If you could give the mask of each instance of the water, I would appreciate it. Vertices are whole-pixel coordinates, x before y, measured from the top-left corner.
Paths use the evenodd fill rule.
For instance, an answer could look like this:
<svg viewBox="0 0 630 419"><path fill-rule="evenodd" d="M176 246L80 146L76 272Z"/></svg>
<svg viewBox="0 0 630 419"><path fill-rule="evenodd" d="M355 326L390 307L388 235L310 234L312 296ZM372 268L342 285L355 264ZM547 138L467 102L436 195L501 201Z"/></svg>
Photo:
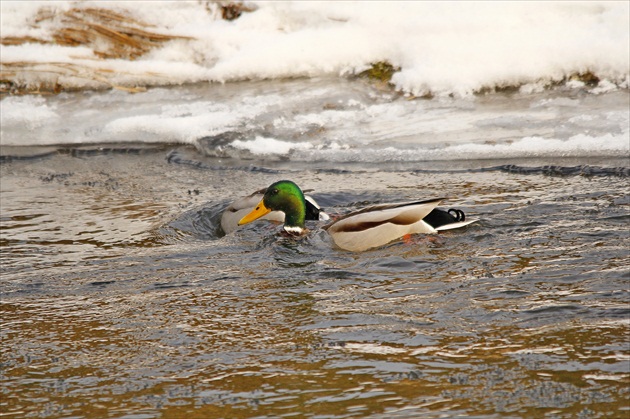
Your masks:
<svg viewBox="0 0 630 419"><path fill-rule="evenodd" d="M408 101L357 82L293 81L151 90L141 95L80 93L41 99L58 115L39 127L4 125L1 176L2 327L0 409L6 417L92 418L215 417L397 417L564 418L625 417L629 414L630 354L628 350L629 208L627 155L615 138L627 138L627 90L598 95L579 91L549 91L537 94L496 94L467 99ZM373 203L447 196L445 208L458 207L481 222L436 236L419 236L362 253L339 251L312 222L313 235L298 240L277 235L277 225L258 221L226 236L219 229L220 212L234 199L282 178L292 179L311 193L332 216ZM191 128L221 101L232 122L218 120L209 134ZM188 138L172 138L179 129L145 123L165 118L177 106L188 106L189 114L173 112L171 122L191 122ZM99 109L96 119L78 117L73 111ZM537 152L524 139L535 138L545 151ZM339 102L350 115L321 105ZM367 116L361 111L377 105L383 111ZM433 119L437 134L421 131ZM11 146L23 134L28 147ZM271 104L269 97L296 94ZM256 140L270 152L257 153ZM155 103L168 97L170 109ZM289 148L268 139L303 146ZM256 113L243 104L256 102ZM582 135L591 139L565 143Z"/></svg>

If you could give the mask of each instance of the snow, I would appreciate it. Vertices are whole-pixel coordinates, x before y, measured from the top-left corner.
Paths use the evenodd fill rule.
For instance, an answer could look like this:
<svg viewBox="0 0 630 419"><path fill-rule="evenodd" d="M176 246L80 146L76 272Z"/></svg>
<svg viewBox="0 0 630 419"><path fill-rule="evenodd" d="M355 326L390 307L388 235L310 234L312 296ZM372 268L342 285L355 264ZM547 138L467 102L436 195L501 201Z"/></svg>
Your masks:
<svg viewBox="0 0 630 419"><path fill-rule="evenodd" d="M164 43L134 61L97 58L88 46L64 47L52 44L5 45L0 48L3 66L18 62L45 63L69 63L82 70L84 77L60 77L61 82L73 88L94 87L89 75L114 73L108 83L124 86L178 84L196 82L217 82L356 74L378 61L387 61L402 69L391 78L396 88L413 95L431 94L464 96L486 88L524 85L524 92L537 92L547 83L589 71L605 81L602 92L627 84L629 71L630 29L630 2L404 2L252 2L255 9L232 21L221 20L216 4L205 2L158 2L2 1L0 12L3 38L25 36L48 40L63 26L63 19L40 19L42 10L59 14L71 9L102 7L146 23L146 30L167 35L190 37ZM37 83L37 75L21 75L30 83Z"/></svg>

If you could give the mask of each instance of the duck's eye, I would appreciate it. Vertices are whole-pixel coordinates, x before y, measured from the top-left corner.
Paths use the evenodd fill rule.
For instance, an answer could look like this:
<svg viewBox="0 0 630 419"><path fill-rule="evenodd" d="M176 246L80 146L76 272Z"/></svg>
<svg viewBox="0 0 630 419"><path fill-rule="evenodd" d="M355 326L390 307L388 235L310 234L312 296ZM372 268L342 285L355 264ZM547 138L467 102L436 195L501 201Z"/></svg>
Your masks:
<svg viewBox="0 0 630 419"><path fill-rule="evenodd" d="M271 190L270 193L272 195L278 194L279 190L274 188L274 189Z"/></svg>

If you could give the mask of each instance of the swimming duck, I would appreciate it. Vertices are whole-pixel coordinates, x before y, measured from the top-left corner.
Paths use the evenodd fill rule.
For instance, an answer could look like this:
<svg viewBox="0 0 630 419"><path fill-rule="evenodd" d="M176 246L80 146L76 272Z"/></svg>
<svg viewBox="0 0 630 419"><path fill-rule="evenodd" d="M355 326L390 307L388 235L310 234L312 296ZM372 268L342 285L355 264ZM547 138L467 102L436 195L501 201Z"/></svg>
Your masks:
<svg viewBox="0 0 630 419"><path fill-rule="evenodd" d="M477 220L466 220L462 210L451 210L447 211L435 209L443 198L429 200L375 205L350 213L322 227L340 249L352 251L362 251L387 244L408 234L434 234L439 231L463 227ZM305 221L307 212L307 205L302 191L293 181L283 180L274 183L266 189L263 197L253 210L239 220L238 225L244 225L275 211L283 212L285 216L283 229L289 234L298 236L306 233Z"/></svg>
<svg viewBox="0 0 630 419"><path fill-rule="evenodd" d="M241 198L231 203L223 212L221 218L221 227L226 235L237 229L239 225L239 221L254 208L263 198L267 188L263 188L247 196ZM308 195L304 195L305 203L305 221L313 220L326 221L331 218L324 212L313 198ZM267 220L279 222L284 222L285 218L285 214L280 211L272 211L259 218Z"/></svg>

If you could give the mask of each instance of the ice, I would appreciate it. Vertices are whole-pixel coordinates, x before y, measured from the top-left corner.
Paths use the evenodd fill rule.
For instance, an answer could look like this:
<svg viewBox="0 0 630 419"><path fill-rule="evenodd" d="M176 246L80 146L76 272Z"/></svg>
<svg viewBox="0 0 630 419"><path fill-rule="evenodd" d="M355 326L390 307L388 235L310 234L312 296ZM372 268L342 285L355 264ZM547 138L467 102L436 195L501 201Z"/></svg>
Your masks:
<svg viewBox="0 0 630 419"><path fill-rule="evenodd" d="M307 142L293 143L272 138L267 138L258 136L254 140L248 141L235 140L230 145L238 149L245 150L257 155L271 155L269 154L285 155L294 150L307 150L313 148L313 145Z"/></svg>
<svg viewBox="0 0 630 419"><path fill-rule="evenodd" d="M24 127L28 130L33 130L43 126L46 123L59 117L52 106L47 105L45 100L40 97L25 96L23 97L8 97L0 102L0 126L4 129L16 127Z"/></svg>
<svg viewBox="0 0 630 419"><path fill-rule="evenodd" d="M429 100L408 100L404 97L392 98L388 92L378 94L369 84L332 78L233 83L222 85L200 85L153 89L134 94L120 91L67 93L55 96L10 96L1 100L2 146L50 146L116 144L122 149L135 143L156 144L187 144L210 156L250 159L255 156L298 162L404 162L488 159L576 157L623 157L629 154L629 98L627 92L617 90L599 94L589 94L588 90L484 95L466 98L437 98Z"/></svg>

